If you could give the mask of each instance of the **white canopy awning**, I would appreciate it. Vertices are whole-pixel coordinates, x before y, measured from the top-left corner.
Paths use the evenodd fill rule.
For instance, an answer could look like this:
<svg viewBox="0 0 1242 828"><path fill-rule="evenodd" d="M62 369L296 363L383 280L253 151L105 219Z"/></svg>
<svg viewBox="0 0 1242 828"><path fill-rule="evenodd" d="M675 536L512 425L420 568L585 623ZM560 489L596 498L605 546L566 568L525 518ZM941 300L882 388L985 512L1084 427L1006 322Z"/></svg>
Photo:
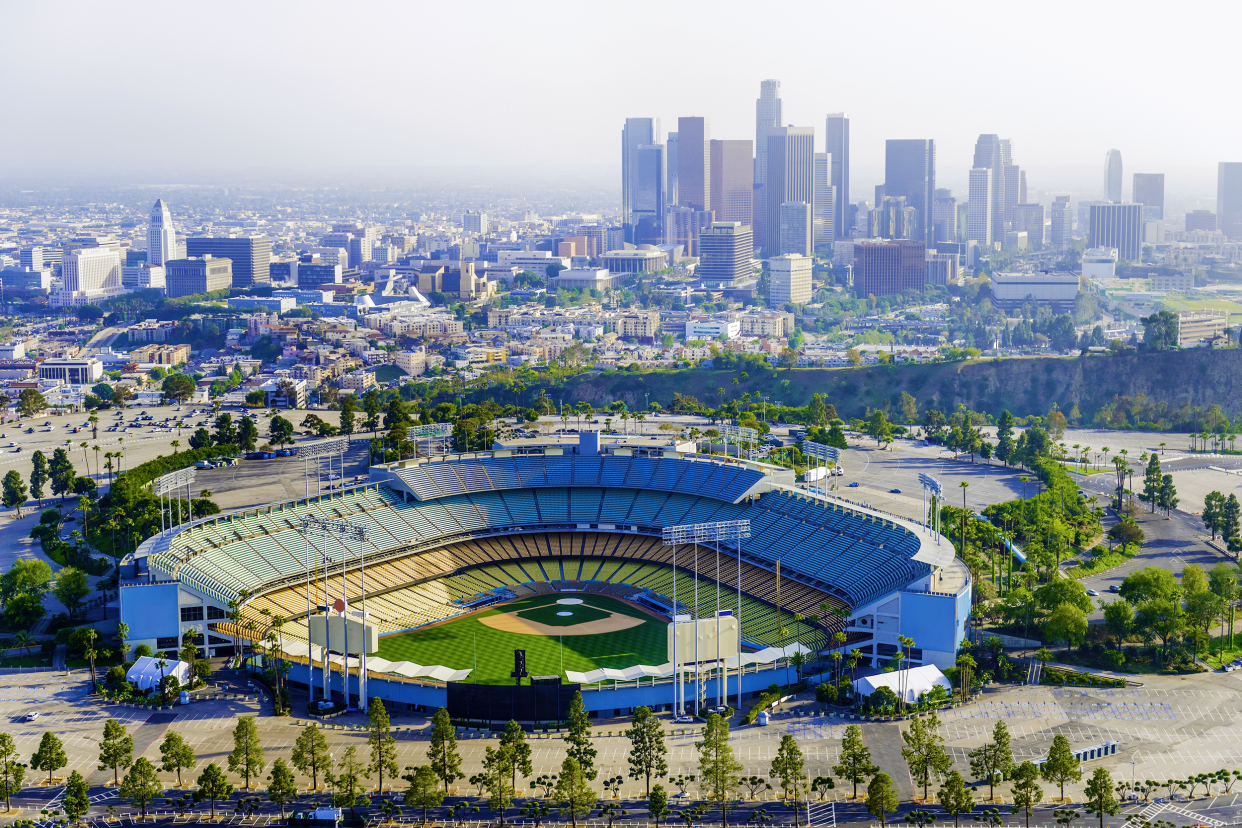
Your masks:
<svg viewBox="0 0 1242 828"><path fill-rule="evenodd" d="M472 673L471 669L458 670L440 665L426 666L407 661L394 662L375 656L370 656L367 660L367 673L383 673L399 675L408 678L428 678L439 681L462 681ZM285 641L283 651L290 656L305 657L310 653L312 659L317 664L322 662L322 647L294 641ZM345 656L331 653L330 660L333 665L339 666L345 663ZM352 669L361 666L358 656L349 656L348 667Z"/></svg>
<svg viewBox="0 0 1242 828"><path fill-rule="evenodd" d="M673 664L669 662L659 666L638 665L623 669L601 668L586 672L567 670L565 675L570 683L591 684L604 680L632 681L645 677L668 677L674 674ZM809 654L812 650L798 643L794 643L782 648L771 647L752 653L721 659L728 669L738 670L740 660L741 667L755 664L771 664L779 659L792 656L796 653ZM678 672L695 673L712 670L715 666L715 660L708 660L697 664L677 664Z"/></svg>

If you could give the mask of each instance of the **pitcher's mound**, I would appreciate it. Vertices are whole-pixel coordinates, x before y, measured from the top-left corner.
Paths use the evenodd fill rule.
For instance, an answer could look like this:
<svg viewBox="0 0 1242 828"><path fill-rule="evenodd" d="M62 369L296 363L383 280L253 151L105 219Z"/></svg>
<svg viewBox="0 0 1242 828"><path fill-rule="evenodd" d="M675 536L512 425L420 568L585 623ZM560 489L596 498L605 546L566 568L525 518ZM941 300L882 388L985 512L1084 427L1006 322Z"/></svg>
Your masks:
<svg viewBox="0 0 1242 828"><path fill-rule="evenodd" d="M612 613L586 604L577 606L572 616L564 617L563 610L548 618L560 622L555 624L546 623L528 618L521 617L524 613L486 615L478 618L479 623L501 632L530 635L553 636L569 636L592 635L621 631L642 625L643 619ZM579 615L591 618L580 623L573 623L573 617Z"/></svg>

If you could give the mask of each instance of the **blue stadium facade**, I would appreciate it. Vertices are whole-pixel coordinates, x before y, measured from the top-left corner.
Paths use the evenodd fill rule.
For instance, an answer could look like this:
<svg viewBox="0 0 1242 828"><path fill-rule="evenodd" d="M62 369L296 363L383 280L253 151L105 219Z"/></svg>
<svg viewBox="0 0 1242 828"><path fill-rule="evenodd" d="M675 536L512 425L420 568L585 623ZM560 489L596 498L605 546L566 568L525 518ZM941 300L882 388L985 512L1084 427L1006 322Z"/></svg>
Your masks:
<svg viewBox="0 0 1242 828"><path fill-rule="evenodd" d="M850 647L879 663L893 656L899 634L915 639L910 662L951 666L970 610L972 583L949 543L915 523L795 489L792 471L762 464L684 454L669 446L604 445L592 432L578 444L404 461L372 468L369 484L200 520L151 538L122 563L121 611L132 641L167 651L189 634L212 656L231 651L236 637L261 638L273 614L294 621L281 632L290 642L305 641L307 561L333 560L329 582L315 581L317 592L345 593L353 606L361 598L363 554L367 595L376 607L382 633L414 628L467 610L469 592L515 594L573 588L652 598L647 605L672 605L667 587L672 551L659 540L664 526L746 518L751 522L751 538L722 548L721 580L735 589L739 569L744 597L743 638L756 647L775 644L768 613L753 610L775 603L779 560L782 610L820 616L826 603L846 613L806 640L818 648L835 629L846 629ZM664 705L672 695L666 683L614 683L586 694L592 711L624 710L639 704ZM441 703L445 690L441 682L370 674L368 693L423 708ZM368 530L365 548L337 542L332 549L314 547L297 528L303 516L349 521ZM243 612L255 625L238 631L227 622L228 605L244 595ZM764 689L774 679L760 674L743 677L743 691ZM290 679L321 681L302 658ZM700 565L699 577L716 577ZM677 570L685 575L684 549Z"/></svg>

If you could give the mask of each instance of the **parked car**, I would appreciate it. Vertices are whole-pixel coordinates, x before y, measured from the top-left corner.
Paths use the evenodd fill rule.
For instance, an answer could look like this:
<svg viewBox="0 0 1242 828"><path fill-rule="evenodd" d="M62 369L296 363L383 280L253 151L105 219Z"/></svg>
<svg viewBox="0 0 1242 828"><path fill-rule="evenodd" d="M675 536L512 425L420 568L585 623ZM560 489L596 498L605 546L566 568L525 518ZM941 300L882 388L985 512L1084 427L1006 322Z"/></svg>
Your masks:
<svg viewBox="0 0 1242 828"><path fill-rule="evenodd" d="M1097 590L1093 589L1087 589L1086 592L1087 595L1093 597L1097 597L1101 594Z"/></svg>
<svg viewBox="0 0 1242 828"><path fill-rule="evenodd" d="M901 493L901 489L899 488L893 488L889 490L889 493L899 494Z"/></svg>
<svg viewBox="0 0 1242 828"><path fill-rule="evenodd" d="M757 714L756 721L759 726L768 726L770 719L769 714L765 711L761 711Z"/></svg>
<svg viewBox="0 0 1242 828"><path fill-rule="evenodd" d="M1117 584L1113 584L1109 586L1108 591L1111 593L1120 593L1120 586Z"/></svg>
<svg viewBox="0 0 1242 828"><path fill-rule="evenodd" d="M28 722L32 722L37 720L41 716L41 712L37 711L32 711L25 714L22 721Z"/></svg>
<svg viewBox="0 0 1242 828"><path fill-rule="evenodd" d="M858 485L860 484L856 481L855 481L848 484L848 487L852 487L851 488L860 486Z"/></svg>

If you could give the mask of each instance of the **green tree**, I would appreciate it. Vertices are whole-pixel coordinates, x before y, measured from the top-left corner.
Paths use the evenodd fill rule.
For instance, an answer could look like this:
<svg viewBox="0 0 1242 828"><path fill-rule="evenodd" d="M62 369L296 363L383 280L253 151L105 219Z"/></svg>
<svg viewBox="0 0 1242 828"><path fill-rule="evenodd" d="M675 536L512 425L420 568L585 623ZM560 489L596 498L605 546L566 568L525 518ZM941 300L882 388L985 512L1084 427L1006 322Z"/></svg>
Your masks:
<svg viewBox="0 0 1242 828"><path fill-rule="evenodd" d="M13 737L8 733L0 732L0 794L4 797L6 804L6 810L11 811L11 797L21 792L24 780L25 766L20 761L20 757Z"/></svg>
<svg viewBox="0 0 1242 828"><path fill-rule="evenodd" d="M428 749L428 758L431 768L443 783L446 794L449 784L462 777L461 768L461 758L458 752L455 731L446 708L439 708L433 717Z"/></svg>
<svg viewBox="0 0 1242 828"><path fill-rule="evenodd" d="M227 413L222 413L217 416L214 425L216 432L212 440L217 444L221 445L232 444L236 444L237 440L237 430L233 423L231 414Z"/></svg>
<svg viewBox="0 0 1242 828"><path fill-rule="evenodd" d="M1003 721L998 721L994 727L991 741L974 750L969 752L971 772L979 778L987 780L989 784L989 801L995 801L994 785L1004 777L1010 775L1013 767L1013 758L1009 731Z"/></svg>
<svg viewBox="0 0 1242 828"><path fill-rule="evenodd" d="M43 394L36 389L28 388L22 390L19 394L17 408L17 413L22 417L32 417L47 409L48 404Z"/></svg>
<svg viewBox="0 0 1242 828"><path fill-rule="evenodd" d="M1085 637L1088 625L1086 616L1079 608L1068 603L1064 603L1054 610L1047 623L1047 634L1053 640L1065 641L1069 647L1082 641Z"/></svg>
<svg viewBox="0 0 1242 828"><path fill-rule="evenodd" d="M669 816L671 811L668 805L668 795L662 784L656 784L650 791L648 795L648 811L650 816L655 820L656 828L659 828L661 821Z"/></svg>
<svg viewBox="0 0 1242 828"><path fill-rule="evenodd" d="M1104 828L1104 815L1115 815L1119 812L1120 804L1114 794L1114 785L1109 771L1104 768L1096 768L1085 786L1085 806L1089 813L1096 814L1099 820L1099 828Z"/></svg>
<svg viewBox="0 0 1242 828"><path fill-rule="evenodd" d="M55 733L48 731L43 734L39 746L30 761L30 767L35 770L46 771L48 775L48 785L52 785L54 772L66 766L68 761L62 742Z"/></svg>
<svg viewBox="0 0 1242 828"><path fill-rule="evenodd" d="M662 777L668 773L666 758L667 750L664 739L664 734L659 721L648 707L642 706L635 709L631 726L626 732L631 748L628 756L629 778L645 780L646 794L651 797L651 776Z"/></svg>
<svg viewBox="0 0 1242 828"><path fill-rule="evenodd" d="M233 793L234 787L228 780L223 770L213 762L208 765L196 780L198 787L193 796L194 802L209 801L211 809L211 819L215 821L215 803L220 800L227 800Z"/></svg>
<svg viewBox="0 0 1242 828"><path fill-rule="evenodd" d="M194 393L197 387L195 381L190 377L181 373L174 373L167 376L164 380L161 387L163 394L170 402L181 403L189 399Z"/></svg>
<svg viewBox="0 0 1242 828"><path fill-rule="evenodd" d="M271 440L276 446L282 446L293 441L293 424L288 420L278 415L271 418L269 425L269 432Z"/></svg>
<svg viewBox="0 0 1242 828"><path fill-rule="evenodd" d="M403 778L410 783L403 795L403 804L422 809L424 825L428 823L428 810L435 807L439 807L446 795L443 791L439 790L439 779L434 769L430 766L409 767L408 772Z"/></svg>
<svg viewBox="0 0 1242 828"><path fill-rule="evenodd" d="M599 798L589 783L589 778L578 759L569 754L563 762L553 796L560 806L562 816L570 816L571 825L575 828L577 818L588 815L594 808Z"/></svg>
<svg viewBox="0 0 1242 828"><path fill-rule="evenodd" d="M1239 522L1242 511L1236 494L1231 493L1226 499L1222 509L1220 527L1222 536L1228 541L1239 537Z"/></svg>
<svg viewBox="0 0 1242 828"><path fill-rule="evenodd" d="M108 719L105 723L102 736L99 745L99 770L113 769L114 775L114 783L119 785L119 770L130 767L133 763L134 741L132 736L127 733L127 729L117 719Z"/></svg>
<svg viewBox="0 0 1242 828"><path fill-rule="evenodd" d="M805 759L792 734L784 734L771 764L770 777L779 780L782 790L787 798L792 794L795 805L798 800L798 790L799 784L806 781Z"/></svg>
<svg viewBox="0 0 1242 828"><path fill-rule="evenodd" d="M355 415L358 409L354 395L350 394L343 397L341 404L340 417L340 432L347 435L354 433L355 427Z"/></svg>
<svg viewBox="0 0 1242 828"><path fill-rule="evenodd" d="M594 763L597 752L590 742L590 727L581 693L576 690L568 714L568 731L565 739L568 744L566 750L568 755L577 760L582 772L588 780L595 780L597 773Z"/></svg>
<svg viewBox="0 0 1242 828"><path fill-rule="evenodd" d="M365 784L363 780L370 777L366 768L357 757L357 745L348 745L338 765L340 773L330 778L335 790L333 801L337 808L349 807L352 815L356 814L356 805L366 805L369 801L365 794Z"/></svg>
<svg viewBox="0 0 1242 828"><path fill-rule="evenodd" d="M176 773L178 787L183 787L182 772L193 770L197 764L197 758L193 749L180 734L169 730L159 747L161 758L161 770L170 773Z"/></svg>
<svg viewBox="0 0 1242 828"><path fill-rule="evenodd" d="M18 471L12 469L3 477L2 490L2 496L0 500L6 508L17 510L17 518L21 519L21 507L28 501L26 485Z"/></svg>
<svg viewBox="0 0 1242 828"><path fill-rule="evenodd" d="M996 456L1008 465L1014 454L1014 424L1015 420L1012 414L1006 409L997 420L997 443L995 452Z"/></svg>
<svg viewBox="0 0 1242 828"><path fill-rule="evenodd" d="M61 495L62 502L66 493L71 493L75 474L74 469L65 448L58 448L53 451L53 455L50 463L51 483L51 490L53 494Z"/></svg>
<svg viewBox="0 0 1242 828"><path fill-rule="evenodd" d="M164 792L164 788L152 763L144 757L139 757L133 764L119 786L118 795L140 809L141 817L145 819L147 807Z"/></svg>
<svg viewBox="0 0 1242 828"><path fill-rule="evenodd" d="M233 733L234 747L227 759L228 771L241 775L245 781L245 788L249 790L251 777L260 777L266 766L263 749L259 737L254 716L241 716L238 720Z"/></svg>
<svg viewBox="0 0 1242 828"><path fill-rule="evenodd" d="M1165 511L1166 515L1176 508L1179 502L1177 495L1176 488L1171 474L1165 474L1162 478L1160 488L1158 494L1156 505Z"/></svg>
<svg viewBox="0 0 1242 828"><path fill-rule="evenodd" d="M1075 757L1066 737L1061 734L1056 734L1049 752L1049 756L1046 762L1040 767L1040 777L1045 781L1059 786L1060 792L1060 802L1065 803L1064 790L1064 785L1068 782L1081 780L1083 774L1079 768L1079 760Z"/></svg>
<svg viewBox="0 0 1242 828"><path fill-rule="evenodd" d="M1134 622L1134 611L1132 606L1127 602L1123 600L1103 603L1103 612L1105 628L1116 639L1117 649L1121 649L1126 638L1131 632Z"/></svg>
<svg viewBox="0 0 1242 828"><path fill-rule="evenodd" d="M1178 339L1179 319L1176 313L1166 310L1162 310L1140 319L1144 327L1144 333L1143 346L1145 350L1164 351L1178 348Z"/></svg>
<svg viewBox="0 0 1242 828"><path fill-rule="evenodd" d="M39 501L39 508L42 508L42 500L44 496L44 488L50 480L50 472L46 458L42 451L35 451L32 456L32 469L30 477L30 494Z"/></svg>
<svg viewBox="0 0 1242 828"><path fill-rule="evenodd" d="M1017 814L1021 809L1025 814L1026 826L1029 828L1031 811L1041 802L1043 794L1042 788L1038 784L1039 770L1031 761L1024 761L1013 770L1013 784L1011 790L1013 801L1011 812Z"/></svg>
<svg viewBox="0 0 1242 828"><path fill-rule="evenodd" d="M298 789L293 771L288 766L283 758L278 758L273 763L268 779L267 795L269 800L280 807L282 820L285 819L286 806L295 802L298 796Z"/></svg>
<svg viewBox="0 0 1242 828"><path fill-rule="evenodd" d="M499 821L503 826L505 810L512 804L515 792L511 774L514 765L511 748L505 745L500 745L496 748L489 747L485 749L484 766L484 786L488 796L489 810L499 813Z"/></svg>
<svg viewBox="0 0 1242 828"><path fill-rule="evenodd" d="M1225 500L1225 496L1216 490L1206 495L1201 518L1205 528L1211 532L1212 540L1216 539L1217 534L1222 528Z"/></svg>
<svg viewBox="0 0 1242 828"><path fill-rule="evenodd" d="M61 805L68 820L76 824L81 821L90 808L89 788L83 776L75 769L71 773L66 785L61 801Z"/></svg>
<svg viewBox="0 0 1242 828"><path fill-rule="evenodd" d="M332 761L328 742L322 731L316 724L312 724L303 730L296 740L291 755L291 760L296 768L305 775L312 777L312 790L318 789L318 775L322 772L326 775L332 772Z"/></svg>
<svg viewBox="0 0 1242 828"><path fill-rule="evenodd" d="M378 793L383 794L383 782L386 771L391 779L396 777L399 771L397 760L396 740L391 734L390 719L381 699L374 697L371 702L368 713L368 743L371 759L369 770L378 776Z"/></svg>
<svg viewBox="0 0 1242 828"><path fill-rule="evenodd" d="M81 612L85 599L91 592L90 584L86 574L72 567L64 567L58 574L55 585L52 591L54 596L64 605L69 612L70 617L77 617Z"/></svg>
<svg viewBox="0 0 1242 828"><path fill-rule="evenodd" d="M237 428L237 443L240 448L246 451L254 451L257 445L258 429L254 421L248 417L244 417L240 419Z"/></svg>
<svg viewBox="0 0 1242 828"><path fill-rule="evenodd" d="M899 799L898 792L891 778L888 774L881 772L874 776L868 786L865 803L867 811L879 820L882 828L886 825L887 814L896 811L899 805Z"/></svg>
<svg viewBox="0 0 1242 828"><path fill-rule="evenodd" d="M949 772L937 793L937 800L945 810L949 814L954 818L955 828L960 825L960 815L970 813L974 807L973 793L967 788L961 774L954 770Z"/></svg>
<svg viewBox="0 0 1242 828"><path fill-rule="evenodd" d="M871 413L866 425L866 433L870 436L881 446L892 442L892 428L883 411L877 409Z"/></svg>
<svg viewBox="0 0 1242 828"><path fill-rule="evenodd" d="M532 749L526 738L525 730L514 720L510 720L500 739L500 745L508 749L510 777L510 787L516 790L516 777L519 772L525 776L533 775L533 766L531 761Z"/></svg>
<svg viewBox="0 0 1242 828"><path fill-rule="evenodd" d="M1162 479L1159 457L1154 451L1150 456L1145 471L1143 481L1143 491L1139 499L1151 504L1151 512L1154 512L1158 502Z"/></svg>
<svg viewBox="0 0 1242 828"><path fill-rule="evenodd" d="M934 713L928 718L917 718L912 721L909 729L901 734L905 745L902 749L902 754L908 765L913 780L923 787L924 799L927 799L927 790L933 777L943 776L951 767L952 761L943 748L943 739L938 735L939 719Z"/></svg>
<svg viewBox="0 0 1242 828"><path fill-rule="evenodd" d="M837 776L852 782L853 788L852 800L858 800L857 786L872 778L879 770L871 761L871 756L863 741L861 729L858 725L848 725L845 731L839 757L839 764L832 767L832 772Z"/></svg>
<svg viewBox="0 0 1242 828"><path fill-rule="evenodd" d="M708 713L702 741L696 742L695 746L699 753L699 783L706 789L708 801L714 803L721 813L721 825L727 824L728 809L733 800L733 794L738 784L738 778L744 766L735 758L729 739L729 726L726 720L718 714Z"/></svg>

